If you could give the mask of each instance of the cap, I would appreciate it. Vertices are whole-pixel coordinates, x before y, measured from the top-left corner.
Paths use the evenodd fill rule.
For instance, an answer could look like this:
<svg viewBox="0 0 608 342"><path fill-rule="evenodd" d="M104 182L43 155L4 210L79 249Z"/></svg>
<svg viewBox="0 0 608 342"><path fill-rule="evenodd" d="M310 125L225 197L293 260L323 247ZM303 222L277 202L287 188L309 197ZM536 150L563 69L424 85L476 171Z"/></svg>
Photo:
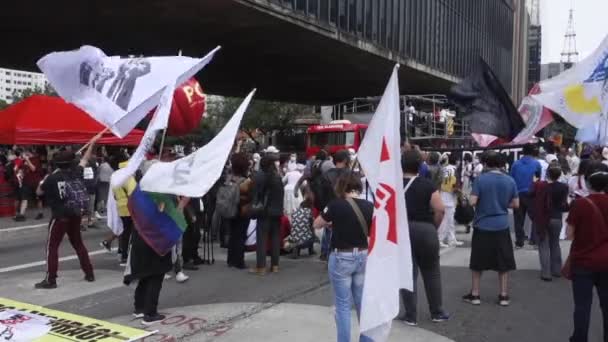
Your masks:
<svg viewBox="0 0 608 342"><path fill-rule="evenodd" d="M68 151L61 151L56 154L53 159L54 163L58 165L63 165L70 164L74 161L75 157L75 153Z"/></svg>
<svg viewBox="0 0 608 342"><path fill-rule="evenodd" d="M271 145L272 146L267 147L263 152L268 153L280 153L280 152L276 147Z"/></svg>

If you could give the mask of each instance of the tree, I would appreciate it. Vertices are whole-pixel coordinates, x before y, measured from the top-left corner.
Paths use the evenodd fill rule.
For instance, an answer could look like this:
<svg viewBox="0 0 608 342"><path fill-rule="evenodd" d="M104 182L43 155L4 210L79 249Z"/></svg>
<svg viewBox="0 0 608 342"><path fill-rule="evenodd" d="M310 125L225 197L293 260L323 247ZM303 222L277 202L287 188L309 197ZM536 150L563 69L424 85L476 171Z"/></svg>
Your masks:
<svg viewBox="0 0 608 342"><path fill-rule="evenodd" d="M300 115L309 111L310 107L302 105L267 101L252 101L243 118L241 125L241 130L259 146L261 143L258 135L264 136L273 133L281 134L286 133L294 129L295 120ZM233 114L241 103L243 99L237 98L224 98L221 100L210 102L208 111L217 129L221 128Z"/></svg>
<svg viewBox="0 0 608 342"><path fill-rule="evenodd" d="M58 96L54 89L46 82L44 89L37 86L34 88L29 88L22 90L15 89L11 97L11 100L13 104L17 103L33 95L35 95Z"/></svg>
<svg viewBox="0 0 608 342"><path fill-rule="evenodd" d="M5 101L0 99L0 110L2 110L6 108L10 105L9 103Z"/></svg>

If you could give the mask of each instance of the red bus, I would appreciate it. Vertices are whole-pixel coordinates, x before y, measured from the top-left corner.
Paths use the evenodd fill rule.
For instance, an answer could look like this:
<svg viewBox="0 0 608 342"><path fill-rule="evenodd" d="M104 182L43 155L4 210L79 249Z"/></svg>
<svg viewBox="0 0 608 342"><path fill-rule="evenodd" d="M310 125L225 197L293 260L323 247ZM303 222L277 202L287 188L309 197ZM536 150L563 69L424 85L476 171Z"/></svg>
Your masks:
<svg viewBox="0 0 608 342"><path fill-rule="evenodd" d="M347 120L338 120L322 125L316 125L308 127L306 141L306 155L309 159L322 149L326 148L331 155L340 150L352 148L356 151L359 149L368 125L364 124L353 124Z"/></svg>

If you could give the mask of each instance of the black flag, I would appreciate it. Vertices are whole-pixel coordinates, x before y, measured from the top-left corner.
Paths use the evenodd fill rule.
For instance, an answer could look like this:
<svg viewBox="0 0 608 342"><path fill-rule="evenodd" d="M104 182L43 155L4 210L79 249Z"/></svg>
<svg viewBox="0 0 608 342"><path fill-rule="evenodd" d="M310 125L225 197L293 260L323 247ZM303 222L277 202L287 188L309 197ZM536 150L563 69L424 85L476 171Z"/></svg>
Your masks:
<svg viewBox="0 0 608 342"><path fill-rule="evenodd" d="M478 65L473 72L460 83L452 87L451 92L451 98L464 114L464 119L468 123L472 133L486 134L493 135L500 138L511 140L525 127L524 121L505 90L491 69L480 56Z"/></svg>

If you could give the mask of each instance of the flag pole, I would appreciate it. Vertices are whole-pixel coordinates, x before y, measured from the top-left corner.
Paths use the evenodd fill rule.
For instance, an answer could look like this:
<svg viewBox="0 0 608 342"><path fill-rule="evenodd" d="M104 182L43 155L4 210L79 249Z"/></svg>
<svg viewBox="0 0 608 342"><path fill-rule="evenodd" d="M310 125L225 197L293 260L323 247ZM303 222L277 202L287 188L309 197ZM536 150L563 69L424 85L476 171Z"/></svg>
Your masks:
<svg viewBox="0 0 608 342"><path fill-rule="evenodd" d="M161 142L159 152L158 158L159 162L161 160L164 147L165 139L167 130L166 127L163 131L163 134L161 138Z"/></svg>
<svg viewBox="0 0 608 342"><path fill-rule="evenodd" d="M100 138L101 136L110 130L109 126L108 128L107 126L106 128L97 134L76 152L76 154L78 154L85 150L91 143L93 141L96 139Z"/></svg>

